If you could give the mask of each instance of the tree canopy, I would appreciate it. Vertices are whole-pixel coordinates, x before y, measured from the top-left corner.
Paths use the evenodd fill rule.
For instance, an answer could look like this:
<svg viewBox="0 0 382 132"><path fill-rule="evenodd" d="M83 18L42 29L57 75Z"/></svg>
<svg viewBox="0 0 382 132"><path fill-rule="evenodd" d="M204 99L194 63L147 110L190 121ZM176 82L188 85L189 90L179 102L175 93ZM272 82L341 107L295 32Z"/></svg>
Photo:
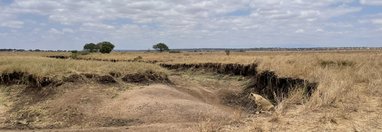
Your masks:
<svg viewBox="0 0 382 132"><path fill-rule="evenodd" d="M88 50L90 52L96 52L100 49L99 48L96 44L92 43L89 43L84 45L84 50Z"/></svg>
<svg viewBox="0 0 382 132"><path fill-rule="evenodd" d="M99 51L102 53L109 53L113 50L115 46L111 43L107 41L103 41L105 42L101 42L96 45L99 47Z"/></svg>
<svg viewBox="0 0 382 132"><path fill-rule="evenodd" d="M169 49L167 45L163 43L159 43L155 45L153 45L153 49L157 50L161 52L165 51L169 51Z"/></svg>

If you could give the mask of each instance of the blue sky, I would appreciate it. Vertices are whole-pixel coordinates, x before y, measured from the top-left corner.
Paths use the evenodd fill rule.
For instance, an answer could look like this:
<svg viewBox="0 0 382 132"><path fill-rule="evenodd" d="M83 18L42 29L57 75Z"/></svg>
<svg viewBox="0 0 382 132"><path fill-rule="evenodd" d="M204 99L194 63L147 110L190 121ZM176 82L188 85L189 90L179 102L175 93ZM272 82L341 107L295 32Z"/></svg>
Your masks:
<svg viewBox="0 0 382 132"><path fill-rule="evenodd" d="M382 0L185 0L179 1L173 0L55 0L0 0L0 48L47 49L81 49L85 43L105 41L109 41L115 44L117 49L150 49L154 43L163 42L173 48L243 48L266 47L332 47L355 46L382 47Z"/></svg>

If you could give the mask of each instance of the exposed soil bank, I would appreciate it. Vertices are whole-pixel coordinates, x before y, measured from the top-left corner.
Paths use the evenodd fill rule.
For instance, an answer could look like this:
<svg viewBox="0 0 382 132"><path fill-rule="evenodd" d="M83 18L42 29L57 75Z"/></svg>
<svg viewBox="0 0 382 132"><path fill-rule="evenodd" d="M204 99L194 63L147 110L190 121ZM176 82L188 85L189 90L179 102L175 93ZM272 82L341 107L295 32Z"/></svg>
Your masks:
<svg viewBox="0 0 382 132"><path fill-rule="evenodd" d="M247 111L251 112L255 112L257 107L253 101L249 99L250 93L255 93L259 94L268 99L275 105L276 105L283 100L289 96L290 92L298 89L302 89L304 96L309 98L317 87L319 85L313 82L313 83L306 80L295 78L290 78L278 77L274 72L266 71L254 76L249 78L249 82L245 88L240 93L232 94L228 94L227 96L223 97L223 101L227 104L231 106L240 106Z"/></svg>
<svg viewBox="0 0 382 132"><path fill-rule="evenodd" d="M317 83L297 78L289 78L279 77L273 72L269 71L265 71L261 73L257 73L257 65L255 64L243 65L245 64L232 64L210 63L201 63L199 64L160 64L162 67L173 70L202 70L219 74L236 75L244 76L248 78L249 82L245 88L239 93L228 93L226 96L222 97L223 102L228 105L233 106L240 106L249 111L255 111L257 107L253 101L249 99L250 93L257 93L270 100L273 104L277 105L277 103L288 97L290 92L296 89L303 89L305 95L308 97L312 94L317 87Z"/></svg>
<svg viewBox="0 0 382 132"><path fill-rule="evenodd" d="M126 75L121 79L125 82L134 83L171 83L171 82L168 77L169 76L161 75L151 71L148 71L144 74L137 73L135 74L128 74Z"/></svg>
<svg viewBox="0 0 382 132"><path fill-rule="evenodd" d="M122 74L113 72L114 73L108 73L111 75L101 75L88 73L74 74L64 77L60 79L56 77L41 77L31 74L25 72L21 72L15 71L16 72L4 73L0 74L0 84L7 85L15 85L22 84L30 86L28 87L38 88L45 87L50 85L54 86L61 85L66 82L77 82L87 80L91 81L95 81L101 84L110 84L117 83L118 78L127 83L171 83L167 75L164 75L150 71L142 73L128 74L124 75L121 79Z"/></svg>
<svg viewBox="0 0 382 132"><path fill-rule="evenodd" d="M200 63L198 64L160 64L162 67L173 70L205 70L211 72L215 72L219 74L237 75L244 76L253 76L257 75L257 69L256 71L257 65L258 64L251 64L247 65L243 64L232 64L212 63Z"/></svg>
<svg viewBox="0 0 382 132"><path fill-rule="evenodd" d="M28 85L32 87L44 87L56 82L58 82L53 79L48 77L39 77L32 74L27 73L23 72L19 72L15 71L16 72L6 73L0 74L0 84L10 85L17 84L24 84Z"/></svg>

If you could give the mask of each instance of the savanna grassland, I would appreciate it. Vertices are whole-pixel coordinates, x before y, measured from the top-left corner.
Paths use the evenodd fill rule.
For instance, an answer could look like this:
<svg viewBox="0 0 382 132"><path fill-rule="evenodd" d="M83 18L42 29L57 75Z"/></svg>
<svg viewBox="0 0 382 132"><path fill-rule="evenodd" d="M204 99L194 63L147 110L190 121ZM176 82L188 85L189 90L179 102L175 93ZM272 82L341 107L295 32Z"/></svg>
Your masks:
<svg viewBox="0 0 382 132"><path fill-rule="evenodd" d="M50 58L46 56L71 56L71 53L52 53L0 52L1 93L0 102L0 125L2 129L11 130L27 130L34 129L43 130L124 131L128 130L135 131L382 131L382 115L382 50L364 50L362 51L269 52L231 52L230 56L222 52L192 52L174 53L114 52L110 54L92 54L76 56L76 59L60 59ZM297 79L316 84L314 90L308 97L303 88L294 88L272 102L277 106L274 112L257 114L244 108L253 108L246 105L229 105L225 102L229 94L248 95L242 91L257 78L257 83L265 83L264 87L272 87L277 90L277 86L289 88L300 85L288 84L289 80ZM256 73L251 76L243 76L242 67L255 63ZM190 68L167 69L160 64L174 65L179 64L187 64L196 65ZM261 82L258 76L270 72L274 73L275 77L269 77L265 82ZM198 65L213 63L212 66L204 67ZM238 74L231 74L230 70L239 70ZM279 84L278 80L286 80L287 84ZM231 103L240 98L229 98ZM229 64L244 64L242 65L228 65ZM210 70L214 68L219 70Z"/></svg>

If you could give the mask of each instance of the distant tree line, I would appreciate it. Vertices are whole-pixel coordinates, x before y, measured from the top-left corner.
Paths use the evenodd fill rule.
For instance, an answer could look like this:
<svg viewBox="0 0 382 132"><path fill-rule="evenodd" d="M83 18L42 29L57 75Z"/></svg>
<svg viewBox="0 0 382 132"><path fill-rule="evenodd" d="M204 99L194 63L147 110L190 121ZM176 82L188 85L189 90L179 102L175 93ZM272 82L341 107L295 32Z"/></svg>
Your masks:
<svg viewBox="0 0 382 132"><path fill-rule="evenodd" d="M217 51L234 52L258 51L325 51L344 50L382 50L382 47L324 47L302 48L228 48L230 49L224 48L198 48L180 49L170 50L168 46L163 43L159 43L154 45L153 46L152 48L160 52L164 52L167 51L177 53L182 51L183 52L213 52ZM84 49L85 51L94 52L101 52L101 51L106 53L109 52L109 53L114 49L114 45L112 43L105 41L106 42L102 42L95 44L93 43L89 43L84 45ZM30 49L16 49L2 48L4 49L0 49L0 52L69 52L73 50L52 50ZM150 49L148 50L118 50L118 52L140 51L145 52L151 52ZM105 44L102 49L102 44Z"/></svg>

